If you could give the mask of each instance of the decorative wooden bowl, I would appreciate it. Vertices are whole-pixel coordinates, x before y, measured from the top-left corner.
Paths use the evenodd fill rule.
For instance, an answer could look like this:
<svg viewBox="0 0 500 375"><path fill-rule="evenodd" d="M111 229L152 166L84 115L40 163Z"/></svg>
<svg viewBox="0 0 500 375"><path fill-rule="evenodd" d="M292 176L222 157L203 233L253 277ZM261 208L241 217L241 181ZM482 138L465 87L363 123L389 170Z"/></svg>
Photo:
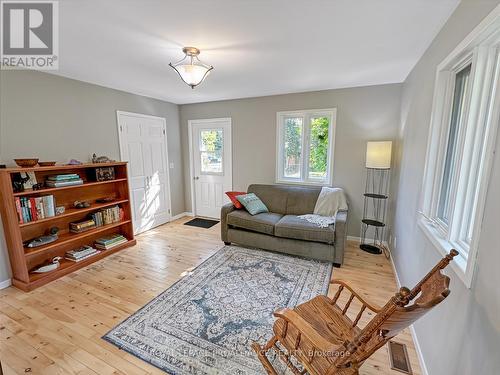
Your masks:
<svg viewBox="0 0 500 375"><path fill-rule="evenodd" d="M56 161L46 161L42 162L38 162L38 165L43 167L48 166L54 166L56 163Z"/></svg>
<svg viewBox="0 0 500 375"><path fill-rule="evenodd" d="M14 159L15 162L18 166L26 168L33 167L37 165L39 159L31 158L25 158L23 159Z"/></svg>

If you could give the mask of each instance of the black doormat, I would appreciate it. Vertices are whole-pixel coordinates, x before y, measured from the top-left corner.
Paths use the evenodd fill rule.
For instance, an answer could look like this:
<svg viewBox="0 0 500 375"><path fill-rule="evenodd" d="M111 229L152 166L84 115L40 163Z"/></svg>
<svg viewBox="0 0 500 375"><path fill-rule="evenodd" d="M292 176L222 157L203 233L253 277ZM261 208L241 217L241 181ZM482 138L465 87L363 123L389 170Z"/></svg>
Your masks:
<svg viewBox="0 0 500 375"><path fill-rule="evenodd" d="M200 218L195 218L183 224L186 225L198 227L205 228L207 229L210 228L218 223L219 223L219 221Z"/></svg>

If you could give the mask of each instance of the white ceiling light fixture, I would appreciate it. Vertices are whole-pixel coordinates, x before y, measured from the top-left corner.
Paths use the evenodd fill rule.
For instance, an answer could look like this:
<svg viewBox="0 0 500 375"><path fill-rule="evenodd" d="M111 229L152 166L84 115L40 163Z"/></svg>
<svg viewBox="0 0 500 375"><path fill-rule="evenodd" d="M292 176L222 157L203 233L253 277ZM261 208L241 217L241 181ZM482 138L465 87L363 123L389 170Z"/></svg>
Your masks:
<svg viewBox="0 0 500 375"><path fill-rule="evenodd" d="M193 89L198 85L202 83L211 70L213 70L213 66L204 63L199 60L198 56L200 53L200 49L193 47L185 47L181 50L185 53L185 57L179 61L173 64L171 63L169 64L179 75L181 79Z"/></svg>

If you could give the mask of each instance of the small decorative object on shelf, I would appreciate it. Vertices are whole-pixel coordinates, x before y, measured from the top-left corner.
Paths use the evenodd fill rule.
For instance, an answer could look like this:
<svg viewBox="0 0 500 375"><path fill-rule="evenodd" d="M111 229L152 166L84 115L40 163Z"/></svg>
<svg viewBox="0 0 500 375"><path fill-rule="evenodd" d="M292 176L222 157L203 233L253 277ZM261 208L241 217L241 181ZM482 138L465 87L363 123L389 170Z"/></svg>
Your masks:
<svg viewBox="0 0 500 375"><path fill-rule="evenodd" d="M12 181L12 185L14 192L23 192L25 188L24 185L26 183L30 180L29 176L27 175L24 177L21 176L21 173L16 173L13 177Z"/></svg>
<svg viewBox="0 0 500 375"><path fill-rule="evenodd" d="M68 163L67 165L79 165L83 164L82 162L76 159L71 159Z"/></svg>
<svg viewBox="0 0 500 375"><path fill-rule="evenodd" d="M40 236L31 240L26 243L26 247L31 248L33 248L48 244L53 242L57 240L58 236L59 228L55 227L51 227L49 231L49 234L47 235Z"/></svg>
<svg viewBox="0 0 500 375"><path fill-rule="evenodd" d="M387 205L389 186L389 174L391 165L392 141L384 141L382 142L367 142L366 163L367 174L364 197L364 206L362 223L361 228L361 241L360 248L365 251L372 254L381 254L386 248L384 245L386 224L385 219L387 209Z"/></svg>
<svg viewBox="0 0 500 375"><path fill-rule="evenodd" d="M96 202L99 203L106 203L113 202L116 198L113 196L108 196L110 197L105 197L97 199Z"/></svg>
<svg viewBox="0 0 500 375"><path fill-rule="evenodd" d="M33 185L32 188L34 190L40 190L44 188L44 183L37 183Z"/></svg>
<svg viewBox="0 0 500 375"><path fill-rule="evenodd" d="M62 257L54 257L50 262L44 265L38 267L31 271L33 273L45 273L53 271L60 267L60 260L62 260Z"/></svg>
<svg viewBox="0 0 500 375"><path fill-rule="evenodd" d="M73 205L74 205L75 208L79 209L86 208L90 207L90 203L86 201L75 201Z"/></svg>
<svg viewBox="0 0 500 375"><path fill-rule="evenodd" d="M65 207L63 206L59 206L55 208L55 214L57 215L61 215L65 213Z"/></svg>
<svg viewBox="0 0 500 375"><path fill-rule="evenodd" d="M94 152L92 159L92 163L108 163L113 162L115 161L106 156L100 156L98 157Z"/></svg>
<svg viewBox="0 0 500 375"><path fill-rule="evenodd" d="M56 161L48 161L40 162L39 160L38 165L42 167L50 166L54 166L56 163Z"/></svg>
<svg viewBox="0 0 500 375"><path fill-rule="evenodd" d="M104 167L102 168L96 168L96 181L106 181L113 180L115 179L115 175L114 168L112 167Z"/></svg>
<svg viewBox="0 0 500 375"><path fill-rule="evenodd" d="M38 163L39 158L24 158L22 159L14 159L14 162L19 166L24 168L28 168L36 166Z"/></svg>

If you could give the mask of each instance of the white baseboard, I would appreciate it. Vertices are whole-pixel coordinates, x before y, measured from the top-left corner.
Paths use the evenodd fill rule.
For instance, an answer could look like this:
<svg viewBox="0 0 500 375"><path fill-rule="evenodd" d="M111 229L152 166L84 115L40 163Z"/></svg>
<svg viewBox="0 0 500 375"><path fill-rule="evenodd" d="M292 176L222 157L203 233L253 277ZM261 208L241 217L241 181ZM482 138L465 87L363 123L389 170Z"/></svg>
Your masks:
<svg viewBox="0 0 500 375"><path fill-rule="evenodd" d="M357 243L361 243L361 239L360 237L352 236L347 236L347 240L350 241L356 242ZM374 240L371 238L366 238L366 241L371 242ZM383 241L383 244L387 247L388 247L388 243L385 241Z"/></svg>
<svg viewBox="0 0 500 375"><path fill-rule="evenodd" d="M12 279L6 279L8 280L0 281L0 289L4 289L10 287L12 285L11 280Z"/></svg>
<svg viewBox="0 0 500 375"><path fill-rule="evenodd" d="M193 213L191 212L184 212L177 215L171 217L170 220L170 221L174 221L187 216L192 217L193 215Z"/></svg>
<svg viewBox="0 0 500 375"><path fill-rule="evenodd" d="M427 369L423 355L414 326L413 324L409 327L412 335L412 336L417 354L422 372L423 375L429 375L429 373ZM399 289L402 285L394 263L392 255L390 259L394 274L397 282L398 287Z"/></svg>

